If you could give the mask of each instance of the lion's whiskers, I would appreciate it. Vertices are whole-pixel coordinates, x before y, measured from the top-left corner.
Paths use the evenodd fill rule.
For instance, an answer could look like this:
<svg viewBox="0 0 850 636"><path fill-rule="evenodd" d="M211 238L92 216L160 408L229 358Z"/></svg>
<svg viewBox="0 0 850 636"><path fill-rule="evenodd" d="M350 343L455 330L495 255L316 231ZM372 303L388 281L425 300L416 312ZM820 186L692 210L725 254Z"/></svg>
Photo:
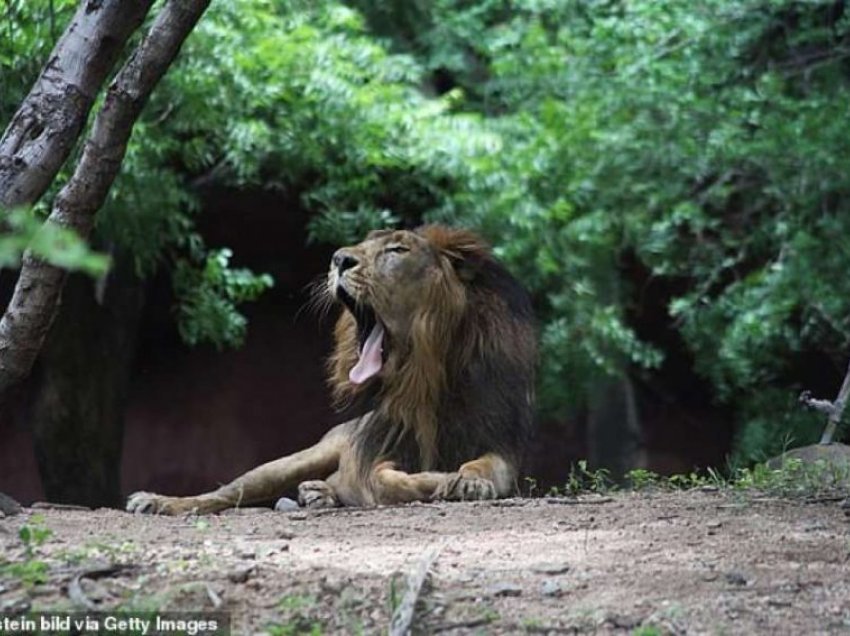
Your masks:
<svg viewBox="0 0 850 636"><path fill-rule="evenodd" d="M314 311L320 320L324 320L329 314L335 302L328 288L327 281L327 275L322 274L309 283L304 288L310 297L301 305L294 319L298 320L304 310Z"/></svg>

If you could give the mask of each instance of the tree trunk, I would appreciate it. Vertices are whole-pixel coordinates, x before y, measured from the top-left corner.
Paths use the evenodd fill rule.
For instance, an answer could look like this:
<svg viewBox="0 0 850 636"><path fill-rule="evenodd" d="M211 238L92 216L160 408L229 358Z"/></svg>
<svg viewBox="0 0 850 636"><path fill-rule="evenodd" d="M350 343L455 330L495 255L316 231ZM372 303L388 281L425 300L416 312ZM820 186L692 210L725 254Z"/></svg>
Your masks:
<svg viewBox="0 0 850 636"><path fill-rule="evenodd" d="M75 230L85 238L90 234L96 213L102 205L119 170L133 126L151 92L175 58L183 42L209 4L210 0L168 0L156 17L147 35L132 54L109 87L101 111L97 114L79 162L72 177L57 197L47 223L53 223ZM27 251L22 260L22 269L12 298L0 323L0 395L28 374L41 348L56 312L66 274L61 268L45 263Z"/></svg>
<svg viewBox="0 0 850 636"><path fill-rule="evenodd" d="M153 0L126 2L119 0L82 1L73 18L53 50L40 76L12 119L0 141L0 206L8 208L35 203L45 192L68 157L84 126L93 103L129 37L141 24Z"/></svg>
<svg viewBox="0 0 850 636"><path fill-rule="evenodd" d="M64 293L62 306L36 366L31 423L38 466L45 494L49 501L96 506L114 506L120 504L120 467L125 401L143 301L143 283L135 276L131 258L124 256L115 263L101 294L96 289L99 284L80 274L70 276Z"/></svg>
<svg viewBox="0 0 850 636"><path fill-rule="evenodd" d="M587 431L588 463L593 468L607 468L615 479L621 479L629 470L646 467L644 443L633 383L625 370L622 377L598 382L591 391L588 410Z"/></svg>

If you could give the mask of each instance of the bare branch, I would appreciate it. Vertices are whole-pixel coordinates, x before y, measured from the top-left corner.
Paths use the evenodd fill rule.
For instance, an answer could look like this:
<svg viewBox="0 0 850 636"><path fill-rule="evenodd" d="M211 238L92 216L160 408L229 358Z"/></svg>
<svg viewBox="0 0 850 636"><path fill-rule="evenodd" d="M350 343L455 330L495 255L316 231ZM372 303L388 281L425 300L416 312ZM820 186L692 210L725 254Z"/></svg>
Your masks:
<svg viewBox="0 0 850 636"><path fill-rule="evenodd" d="M850 397L850 364L848 368L838 395L835 401L831 402L827 400L812 398L810 391L804 391L799 398L804 405L824 413L828 415L828 422L820 441L821 444L828 444L832 443L835 433L843 415L847 402Z"/></svg>
<svg viewBox="0 0 850 636"><path fill-rule="evenodd" d="M11 120L0 141L0 206L9 207L34 203L43 195L70 154L83 128L94 101L130 36L142 23L152 4L152 0L125 2L121 0L82 1L61 38L56 44L41 74Z"/></svg>
<svg viewBox="0 0 850 636"><path fill-rule="evenodd" d="M72 177L57 197L47 222L75 230L86 238L92 229L96 212L102 206L121 165L134 123L153 89L175 58L183 42L209 4L210 0L168 0L157 16L148 33L110 85L101 110L96 117L79 162ZM27 374L39 352L57 309L66 274L64 270L44 262L27 251L22 260L22 269L12 298L0 323L0 393Z"/></svg>
<svg viewBox="0 0 850 636"><path fill-rule="evenodd" d="M415 607L426 579L431 568L442 548L439 546L430 548L423 553L417 563L415 568L409 575L407 589L400 603L393 614L389 630L390 636L405 636L409 634L414 615Z"/></svg>

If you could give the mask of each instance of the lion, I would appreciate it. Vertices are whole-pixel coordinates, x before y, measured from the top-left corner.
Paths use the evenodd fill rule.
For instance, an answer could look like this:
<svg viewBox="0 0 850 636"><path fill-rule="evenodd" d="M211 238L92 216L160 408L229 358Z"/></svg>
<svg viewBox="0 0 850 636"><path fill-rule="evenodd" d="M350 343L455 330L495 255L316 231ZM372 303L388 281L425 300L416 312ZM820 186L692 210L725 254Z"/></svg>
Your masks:
<svg viewBox="0 0 850 636"><path fill-rule="evenodd" d="M365 414L332 428L315 446L260 466L213 491L196 496L174 497L138 491L126 502L128 511L165 514L206 513L274 500L297 485L299 504L306 507L371 506L437 500L483 500L508 496L516 492L519 467L533 431L536 336L530 295L494 257L486 244L470 231L429 224L414 230L383 230L371 232L363 242L334 252L323 296L343 308L335 327L335 346L328 363L329 381L336 404L366 410Z"/></svg>

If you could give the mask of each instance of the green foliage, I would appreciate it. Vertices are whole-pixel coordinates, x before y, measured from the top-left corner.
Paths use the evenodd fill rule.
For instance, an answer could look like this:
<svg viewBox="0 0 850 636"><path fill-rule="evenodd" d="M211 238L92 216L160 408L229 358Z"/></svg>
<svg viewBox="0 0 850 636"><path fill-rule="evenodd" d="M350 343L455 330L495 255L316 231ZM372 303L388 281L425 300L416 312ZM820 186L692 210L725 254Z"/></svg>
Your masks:
<svg viewBox="0 0 850 636"><path fill-rule="evenodd" d="M48 565L38 558L38 549L53 535L52 531L44 526L44 518L40 515L32 515L28 524L23 525L19 530L18 535L24 550L25 557L22 561L4 563L5 559L0 559L0 574L16 578L27 587L43 584L47 581Z"/></svg>
<svg viewBox="0 0 850 636"><path fill-rule="evenodd" d="M616 488L609 471L603 468L593 470L588 468L587 460L580 460L571 466L568 479L563 489L564 494L575 496L583 492L601 493L605 493ZM555 488L551 494L556 495L561 492Z"/></svg>
<svg viewBox="0 0 850 636"><path fill-rule="evenodd" d="M257 275L245 268L231 269L228 264L233 253L227 248L206 252L202 261L183 259L177 261L173 279L175 293L179 301L178 327L183 340L192 346L206 339L220 349L226 346L239 346L245 338L246 320L235 308L240 303L255 300L267 289L273 286L273 279L267 274Z"/></svg>
<svg viewBox="0 0 850 636"><path fill-rule="evenodd" d="M786 458L778 468L772 468L762 463L756 464L751 468L743 468L736 472L732 484L735 488L747 490L756 490L769 495L790 498L801 498L846 496L850 479L850 465L820 459L813 462L805 462L797 458Z"/></svg>
<svg viewBox="0 0 850 636"><path fill-rule="evenodd" d="M77 6L76 0L6 0L3 5L2 17L0 17L0 122L7 122L30 89L34 78L38 75L55 43Z"/></svg>
<svg viewBox="0 0 850 636"><path fill-rule="evenodd" d="M266 632L271 636L291 636L303 634L311 636L320 636L324 633L321 621L312 616L316 607L316 598L300 594L292 594L282 598L278 605L278 609L284 616L283 622L271 623L266 626Z"/></svg>
<svg viewBox="0 0 850 636"><path fill-rule="evenodd" d="M429 77L465 96L454 108L484 114L489 133L498 135L500 152L471 158L465 186L435 215L486 229L500 253L535 292L542 315L543 363L540 395L544 408L557 411L582 398L600 375L656 367L664 361L663 345L638 338L628 318L642 311L642 296L621 264L634 258L653 280L667 281L676 292L668 299L669 326L680 334L718 399L734 408L740 424L735 456L750 461L791 434L802 443L808 416L777 395L794 396L805 379L794 375L797 355L814 351L844 369L850 341L850 279L846 275L850 244L848 177L840 158L848 156L850 108L846 55L850 34L850 17L842 4L784 0L693 3L678 0L626 2L489 2L379 3L357 1L378 31L393 38L398 48L415 52Z"/></svg>
<svg viewBox="0 0 850 636"><path fill-rule="evenodd" d="M718 488L728 486L728 480L718 471L710 467L704 474L696 472L674 474L669 476L663 476L646 469L639 468L628 471L625 476L626 485L634 491L652 490L656 489L669 490L687 490L695 488Z"/></svg>
<svg viewBox="0 0 850 636"><path fill-rule="evenodd" d="M789 448L817 443L825 424L824 414L801 409L795 395L773 387L763 387L741 405L741 417L746 424L737 431L730 463L736 467L743 467L758 462L763 462L782 453Z"/></svg>
<svg viewBox="0 0 850 636"><path fill-rule="evenodd" d="M632 636L662 636L665 632L660 628L656 626L652 625L642 625L631 632Z"/></svg>
<svg viewBox="0 0 850 636"><path fill-rule="evenodd" d="M671 352L672 340L652 341L640 329L641 315L661 315L715 395L738 419L734 461L742 464L765 458L789 441L805 443L821 426L792 401L805 381L797 363L804 355L843 369L850 349L850 177L843 160L850 155L850 76L848 72L850 17L840 2L783 0L576 2L435 0L430 2L236 0L212 5L146 109L97 227L99 240L134 254L139 273L172 268L182 335L191 342L233 343L243 338L245 323L236 305L268 288L268 278L229 268L226 246L192 247L198 187L208 183L281 190L311 213L310 240L348 244L375 227L441 220L473 227L492 240L496 252L531 290L539 311L542 350L539 395L545 413L560 417L583 404L596 382L626 372L651 376ZM50 49L49 10L68 16L73 2L10 2L12 37L0 38L0 113L8 115ZM649 284L670 290L650 302L643 293Z"/></svg>
<svg viewBox="0 0 850 636"><path fill-rule="evenodd" d="M52 223L46 222L29 210L18 209L0 214L0 222L6 227L0 237L0 268L18 268L24 251L28 249L35 255L48 262L71 271L82 271L93 276L99 276L107 271L109 264L109 257L93 252L75 232Z"/></svg>
<svg viewBox="0 0 850 636"><path fill-rule="evenodd" d="M44 516L36 514L31 517L28 524L23 525L20 529L18 535L24 547L27 558L33 558L37 549L48 539L53 535L52 531L44 526Z"/></svg>

